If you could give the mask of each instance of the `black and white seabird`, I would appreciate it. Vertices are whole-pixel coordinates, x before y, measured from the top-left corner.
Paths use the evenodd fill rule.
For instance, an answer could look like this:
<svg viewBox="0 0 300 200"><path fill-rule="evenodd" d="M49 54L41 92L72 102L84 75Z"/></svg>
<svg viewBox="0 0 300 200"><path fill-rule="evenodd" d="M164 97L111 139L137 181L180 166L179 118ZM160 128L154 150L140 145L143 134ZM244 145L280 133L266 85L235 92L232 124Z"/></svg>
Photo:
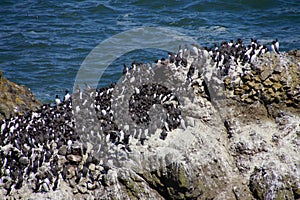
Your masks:
<svg viewBox="0 0 300 200"><path fill-rule="evenodd" d="M275 44L276 49L277 47L278 53L279 51L279 42L277 38L276 37Z"/></svg>
<svg viewBox="0 0 300 200"><path fill-rule="evenodd" d="M228 46L231 47L234 45L233 40L230 40L230 42L228 42Z"/></svg>
<svg viewBox="0 0 300 200"><path fill-rule="evenodd" d="M126 74L127 74L128 70L129 70L127 66L126 65L125 63L123 66L123 75Z"/></svg>
<svg viewBox="0 0 300 200"><path fill-rule="evenodd" d="M258 45L257 40L252 38L251 39L251 43L252 47L254 45L255 49Z"/></svg>
<svg viewBox="0 0 300 200"><path fill-rule="evenodd" d="M55 101L56 105L58 105L62 102L61 101L58 95L56 95Z"/></svg>
<svg viewBox="0 0 300 200"><path fill-rule="evenodd" d="M133 60L131 66L130 70L131 69L134 71L136 71L136 67L137 67L135 60Z"/></svg>
<svg viewBox="0 0 300 200"><path fill-rule="evenodd" d="M71 95L70 96L68 89L67 91L66 89L65 94L63 101L68 101L70 99Z"/></svg>
<svg viewBox="0 0 300 200"><path fill-rule="evenodd" d="M168 52L169 60L170 63L174 63L176 58L175 59L175 54L171 52Z"/></svg>
<svg viewBox="0 0 300 200"><path fill-rule="evenodd" d="M277 41L272 41L272 44L271 47L273 51L276 53L279 54L279 49L278 49L279 48L279 43L278 40L276 39ZM277 48L278 47L278 48Z"/></svg>

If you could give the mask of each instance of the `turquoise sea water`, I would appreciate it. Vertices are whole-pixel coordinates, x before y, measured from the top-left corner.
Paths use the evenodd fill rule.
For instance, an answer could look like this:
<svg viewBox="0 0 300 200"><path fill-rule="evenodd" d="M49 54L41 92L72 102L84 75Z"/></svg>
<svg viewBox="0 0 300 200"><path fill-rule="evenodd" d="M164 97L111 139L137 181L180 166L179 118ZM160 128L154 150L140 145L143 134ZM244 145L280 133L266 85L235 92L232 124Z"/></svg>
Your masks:
<svg viewBox="0 0 300 200"><path fill-rule="evenodd" d="M280 42L280 50L283 51L300 48L300 0L285 1L277 0L243 0L223 1L219 0L193 1L159 1L137 0L121 1L117 0L105 1L97 1L93 0L87 1L44 1L40 0L26 1L19 1L5 0L0 2L0 68L10 80L28 86L38 98L44 101L53 101L56 94L63 95L65 88L72 90L76 74L81 64L90 51L104 40L114 35L133 28L148 26L170 28L192 37L202 46L212 46L225 40L241 38L247 43L253 38L257 38L262 43L269 43L277 37ZM156 59L167 55L166 52L151 49L140 51L134 51L118 59L107 69L100 85L104 85L116 80L120 77L124 63L130 64L132 60L147 62L152 62Z"/></svg>

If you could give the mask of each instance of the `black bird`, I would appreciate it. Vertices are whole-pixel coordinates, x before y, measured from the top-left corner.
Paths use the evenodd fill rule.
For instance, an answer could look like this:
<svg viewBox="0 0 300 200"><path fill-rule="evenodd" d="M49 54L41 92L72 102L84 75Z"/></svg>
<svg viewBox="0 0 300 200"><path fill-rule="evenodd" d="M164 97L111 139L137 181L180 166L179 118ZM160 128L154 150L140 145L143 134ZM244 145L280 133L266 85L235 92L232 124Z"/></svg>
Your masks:
<svg viewBox="0 0 300 200"><path fill-rule="evenodd" d="M191 79L195 72L195 67L192 65L191 65L187 74L187 80L191 81L193 79Z"/></svg>
<svg viewBox="0 0 300 200"><path fill-rule="evenodd" d="M160 139L165 140L167 136L168 133L167 133L165 129L164 128L160 134Z"/></svg>
<svg viewBox="0 0 300 200"><path fill-rule="evenodd" d="M56 105L58 105L62 102L61 101L58 95L56 95L55 101Z"/></svg>
<svg viewBox="0 0 300 200"><path fill-rule="evenodd" d="M65 90L65 95L63 100L64 102L69 100L71 96L69 93L68 89Z"/></svg>
<svg viewBox="0 0 300 200"><path fill-rule="evenodd" d="M168 52L169 57L169 61L170 63L174 63L176 59L174 53L170 52Z"/></svg>
<svg viewBox="0 0 300 200"><path fill-rule="evenodd" d="M123 64L123 75L127 73L128 72L128 68L127 68L126 64Z"/></svg>
<svg viewBox="0 0 300 200"><path fill-rule="evenodd" d="M279 47L279 42L277 41L272 41L272 43L271 47L274 52L278 54L279 54L279 49L276 47Z"/></svg>

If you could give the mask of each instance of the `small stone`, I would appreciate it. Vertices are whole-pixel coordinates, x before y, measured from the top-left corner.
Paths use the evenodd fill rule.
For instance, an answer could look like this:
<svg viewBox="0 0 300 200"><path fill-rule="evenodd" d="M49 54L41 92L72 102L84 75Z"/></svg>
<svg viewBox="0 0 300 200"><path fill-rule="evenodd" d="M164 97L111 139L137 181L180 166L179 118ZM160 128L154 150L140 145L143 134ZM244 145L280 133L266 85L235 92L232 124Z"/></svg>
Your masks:
<svg viewBox="0 0 300 200"><path fill-rule="evenodd" d="M251 98L247 98L244 100L246 103L250 103L249 104L254 102L255 101Z"/></svg>
<svg viewBox="0 0 300 200"><path fill-rule="evenodd" d="M255 65L257 66L253 66L255 67L255 72L256 70L258 74L259 73L264 70L262 69L266 66L259 65Z"/></svg>
<svg viewBox="0 0 300 200"><path fill-rule="evenodd" d="M237 88L234 90L234 94L237 95L241 95L245 92L240 88Z"/></svg>
<svg viewBox="0 0 300 200"><path fill-rule="evenodd" d="M247 85L243 85L242 88L243 90L247 91L251 88Z"/></svg>
<svg viewBox="0 0 300 200"><path fill-rule="evenodd" d="M253 80L256 82L261 83L261 78L260 80L259 76L254 76Z"/></svg>
<svg viewBox="0 0 300 200"><path fill-rule="evenodd" d="M30 162L28 158L24 156L22 156L19 160L19 162L23 165L28 165Z"/></svg>
<svg viewBox="0 0 300 200"><path fill-rule="evenodd" d="M264 81L265 80L271 75L273 71L272 72L271 67L267 66L265 66L265 67L261 73L260 77L262 81L263 80Z"/></svg>
<svg viewBox="0 0 300 200"><path fill-rule="evenodd" d="M82 161L82 156L78 155L67 155L67 159L72 162L78 163Z"/></svg>
<svg viewBox="0 0 300 200"><path fill-rule="evenodd" d="M224 84L227 86L230 85L231 81L230 77L226 77L224 80Z"/></svg>
<svg viewBox="0 0 300 200"><path fill-rule="evenodd" d="M272 86L273 82L269 79L266 79L263 83L263 85L268 86L266 87Z"/></svg>
<svg viewBox="0 0 300 200"><path fill-rule="evenodd" d="M74 189L73 192L73 194L78 194L78 189Z"/></svg>
<svg viewBox="0 0 300 200"><path fill-rule="evenodd" d="M272 86L272 88L276 91L280 89L281 87L282 89L282 85L279 83L274 83Z"/></svg>
<svg viewBox="0 0 300 200"><path fill-rule="evenodd" d="M255 136L256 135L256 131L252 130L251 130L249 134L251 136Z"/></svg>
<svg viewBox="0 0 300 200"><path fill-rule="evenodd" d="M277 103L281 102L282 98L281 94L277 92L274 94L275 99L273 100Z"/></svg>
<svg viewBox="0 0 300 200"><path fill-rule="evenodd" d="M243 80L250 81L251 81L251 77L248 73L247 75L243 76Z"/></svg>
<svg viewBox="0 0 300 200"><path fill-rule="evenodd" d="M96 168L95 163L94 165L93 163L89 165L89 169L92 171L95 171L95 166Z"/></svg>
<svg viewBox="0 0 300 200"><path fill-rule="evenodd" d="M294 101L290 99L288 99L284 102L288 105L293 105Z"/></svg>
<svg viewBox="0 0 300 200"><path fill-rule="evenodd" d="M72 188L75 188L77 184L75 181L76 179L76 177L73 177L73 178L69 180L69 183Z"/></svg>
<svg viewBox="0 0 300 200"><path fill-rule="evenodd" d="M272 74L272 76L270 78L271 81L275 82L279 82L281 77L281 75L279 74Z"/></svg>
<svg viewBox="0 0 300 200"><path fill-rule="evenodd" d="M276 73L280 73L279 74L283 71L283 67L279 65L276 65L274 68L274 72Z"/></svg>
<svg viewBox="0 0 300 200"><path fill-rule="evenodd" d="M258 83L254 85L254 89L257 91L262 89L263 87L264 86L260 83Z"/></svg>
<svg viewBox="0 0 300 200"><path fill-rule="evenodd" d="M60 155L61 155L65 156L67 152L67 147L68 146L64 145L60 147L58 153Z"/></svg>
<svg viewBox="0 0 300 200"><path fill-rule="evenodd" d="M279 118L277 121L277 123L281 126L287 125L289 122L290 121L286 118Z"/></svg>
<svg viewBox="0 0 300 200"><path fill-rule="evenodd" d="M97 184L96 183L92 183L88 182L87 184L87 188L90 190L93 190L97 188Z"/></svg>
<svg viewBox="0 0 300 200"><path fill-rule="evenodd" d="M248 94L244 94L241 96L241 100L244 101L250 96Z"/></svg>
<svg viewBox="0 0 300 200"><path fill-rule="evenodd" d="M247 82L247 85L251 87L252 88L254 88L255 84L256 86L255 82L251 81ZM248 89L247 88L247 90L248 90Z"/></svg>
<svg viewBox="0 0 300 200"><path fill-rule="evenodd" d="M267 93L271 95L271 96L275 96L275 94L273 88L268 88L267 91Z"/></svg>
<svg viewBox="0 0 300 200"><path fill-rule="evenodd" d="M287 82L287 77L286 76L282 76L280 79L280 83L282 84L286 84Z"/></svg>
<svg viewBox="0 0 300 200"><path fill-rule="evenodd" d="M256 90L254 90L252 89L249 94L251 96L253 96L257 94Z"/></svg>
<svg viewBox="0 0 300 200"><path fill-rule="evenodd" d="M68 170L69 171L69 175L72 177L73 177L77 174L76 173L75 171L76 171L74 166L71 165Z"/></svg>
<svg viewBox="0 0 300 200"><path fill-rule="evenodd" d="M77 188L80 193L83 194L87 193L87 187L81 184L82 185L77 185Z"/></svg>

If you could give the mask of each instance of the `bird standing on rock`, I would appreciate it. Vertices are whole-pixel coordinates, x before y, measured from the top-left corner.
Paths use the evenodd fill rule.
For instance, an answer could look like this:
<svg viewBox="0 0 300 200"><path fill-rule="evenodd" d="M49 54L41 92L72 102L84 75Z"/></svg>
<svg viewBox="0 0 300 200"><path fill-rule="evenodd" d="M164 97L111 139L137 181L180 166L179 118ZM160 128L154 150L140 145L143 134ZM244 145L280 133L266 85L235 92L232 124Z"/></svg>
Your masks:
<svg viewBox="0 0 300 200"><path fill-rule="evenodd" d="M275 44L275 45L278 51L279 51L279 42L277 38L276 37Z"/></svg>
<svg viewBox="0 0 300 200"><path fill-rule="evenodd" d="M127 73L129 70L127 66L126 65L125 63L123 66L123 74L127 74Z"/></svg>
<svg viewBox="0 0 300 200"><path fill-rule="evenodd" d="M279 42L277 38L274 42L273 40L272 43L271 47L274 52L278 54L279 54Z"/></svg>
<svg viewBox="0 0 300 200"><path fill-rule="evenodd" d="M66 90L65 93L65 95L63 100L64 102L69 100L71 96L72 95L70 95L68 90Z"/></svg>
<svg viewBox="0 0 300 200"><path fill-rule="evenodd" d="M56 105L62 104L61 103L61 101L58 95L56 95L55 101Z"/></svg>

